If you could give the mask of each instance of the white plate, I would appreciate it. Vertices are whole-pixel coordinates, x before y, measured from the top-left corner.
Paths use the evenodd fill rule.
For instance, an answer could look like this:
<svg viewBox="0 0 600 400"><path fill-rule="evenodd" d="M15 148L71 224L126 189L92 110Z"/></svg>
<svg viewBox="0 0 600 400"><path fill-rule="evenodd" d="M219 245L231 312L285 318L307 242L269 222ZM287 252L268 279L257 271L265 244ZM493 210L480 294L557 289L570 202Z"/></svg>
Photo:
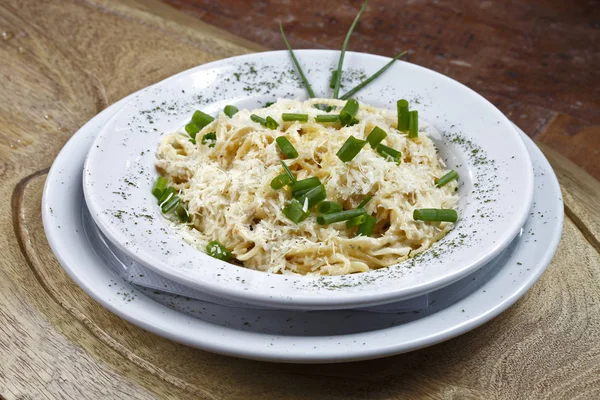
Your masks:
<svg viewBox="0 0 600 400"><path fill-rule="evenodd" d="M122 100L96 116L76 133L59 154L48 175L43 196L43 223L51 248L65 270L91 297L116 314L134 324L169 339L209 351L240 357L263 360L300 363L349 361L381 357L418 349L449 339L475 328L496 316L513 304L533 285L548 265L557 247L562 230L563 207L560 189L552 169L538 148L522 133L532 156L536 179L535 202L522 232L500 259L461 281L430 294L430 306L426 312L402 314L377 314L345 310L312 312L245 310L189 301L171 296L160 295L131 286L110 269L98 254L98 241L82 233L91 222L85 218L85 206L81 185L82 168L85 154L100 129L126 100Z"/></svg>
<svg viewBox="0 0 600 400"><path fill-rule="evenodd" d="M462 198L459 207L460 221L454 229L430 251L398 265L366 273L335 277L310 277L269 274L243 268L214 259L188 244L168 228L151 193L151 188L157 176L153 165L156 148L162 134L184 126L196 107L213 114L231 102L239 107L256 107L259 102L281 97L301 98L305 95L297 80L287 53L280 51L241 56L204 65L182 73L137 93L103 129L89 152L84 171L84 194L93 218L109 240L137 261L172 280L216 296L253 304L292 309L332 309L365 307L397 301L431 291L456 281L493 259L510 243L525 222L533 194L533 176L529 154L509 120L481 96L451 79L422 67L403 62L396 62L383 77L373 83L358 96L359 101L381 107L393 108L398 97L408 98L424 119L431 122L442 134L436 141L450 168L457 169L461 177L459 192ZM338 52L308 50L297 52L318 94L328 95L329 70L337 61ZM348 53L345 65L354 67L347 75L357 76L356 68L372 73L386 62L388 58L358 53Z"/></svg>

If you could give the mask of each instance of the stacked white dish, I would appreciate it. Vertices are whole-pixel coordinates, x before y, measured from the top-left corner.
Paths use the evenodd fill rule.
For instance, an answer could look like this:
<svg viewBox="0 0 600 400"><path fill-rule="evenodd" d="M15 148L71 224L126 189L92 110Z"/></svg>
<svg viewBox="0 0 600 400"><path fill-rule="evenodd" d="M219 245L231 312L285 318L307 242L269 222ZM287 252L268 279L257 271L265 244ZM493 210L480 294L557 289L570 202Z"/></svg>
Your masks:
<svg viewBox="0 0 600 400"><path fill-rule="evenodd" d="M558 184L550 166L532 142L489 103L469 89L437 73L406 63L396 62L388 72L357 95L358 101L389 109L400 96L419 102L419 114L442 133L435 141L449 167L457 170L461 178L460 223L416 263L411 261L377 271L341 277L286 276L253 271L215 260L182 241L166 224L150 191L156 176L153 167L154 154L161 134L182 127L195 108L214 113L228 104L251 109L280 97L304 98L286 52L271 52L233 58L191 69L141 91L113 105L86 124L65 146L49 173L44 194L43 213L45 230L52 248L64 268L85 291L115 313L144 328L177 341L208 350L242 357L293 362L327 362L373 358L412 350L447 339L478 326L510 306L537 280L554 254L562 229L562 201ZM339 52L306 50L297 52L316 92L327 96L330 71ZM352 77L362 70L372 74L387 58L349 52L345 58ZM196 299L190 300L165 292L177 293Z"/></svg>

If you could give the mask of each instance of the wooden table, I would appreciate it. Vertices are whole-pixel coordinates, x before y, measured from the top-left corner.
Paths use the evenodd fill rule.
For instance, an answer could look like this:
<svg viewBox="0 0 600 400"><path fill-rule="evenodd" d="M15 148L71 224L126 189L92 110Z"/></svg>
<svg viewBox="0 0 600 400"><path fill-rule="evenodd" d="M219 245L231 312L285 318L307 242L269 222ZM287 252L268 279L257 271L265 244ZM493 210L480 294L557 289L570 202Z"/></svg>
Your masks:
<svg viewBox="0 0 600 400"><path fill-rule="evenodd" d="M0 395L6 399L199 399L290 399L534 398L600 398L600 235L600 183L548 146L541 146L555 168L563 188L567 216L562 242L552 264L536 285L510 309L482 327L447 342L420 351L379 360L337 365L282 365L241 360L207 353L165 340L125 322L99 306L67 277L50 251L40 222L41 193L47 169L64 143L84 123L109 104L142 87L197 64L262 49L256 45L212 27L156 1L117 0L4 0L0 5L0 179L0 201L6 205L0 213ZM571 128L569 121L586 119L596 124L593 105L580 106L588 111L559 110L537 128L538 137L562 138ZM500 84L487 75L471 81L495 93ZM531 90L515 88L526 99L535 97ZM466 60L472 50L466 50L456 60ZM346 23L350 11L344 11L340 21ZM545 108L543 94L535 107Z"/></svg>

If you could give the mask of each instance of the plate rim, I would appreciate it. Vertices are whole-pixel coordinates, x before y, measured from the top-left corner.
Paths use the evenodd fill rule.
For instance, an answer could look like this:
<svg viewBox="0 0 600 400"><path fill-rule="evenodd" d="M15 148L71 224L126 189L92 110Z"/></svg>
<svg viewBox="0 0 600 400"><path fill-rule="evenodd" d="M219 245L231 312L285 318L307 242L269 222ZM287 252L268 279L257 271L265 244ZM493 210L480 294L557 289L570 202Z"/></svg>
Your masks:
<svg viewBox="0 0 600 400"><path fill-rule="evenodd" d="M563 208L558 206L557 216L558 220L552 240L546 248L544 256L538 261L536 271L513 292L487 311L453 327L429 336L413 341L402 348L393 348L387 347L366 351L360 348L349 356L347 352L335 355L328 354L292 354L284 352L272 354L260 349L256 350L248 346L242 346L237 350L209 342L200 342L182 337L176 333L161 329L141 319L135 310L129 310L105 299L96 286L88 286L78 273L77 267L73 268L63 256L59 243L52 233L64 234L65 230L59 231L54 225L48 203L48 188L59 167L59 162L84 135L84 131L95 121L120 104L119 102L103 111L82 127L67 143L58 155L49 172L44 186L42 202L42 216L44 228L51 248L63 268L74 281L89 295L107 309L124 319L144 329L183 344L222 354L264 361L306 363L323 363L365 360L412 351L450 339L477 327L490 320L515 303L539 278L549 264L560 241L564 218ZM548 177L560 194L560 188L556 176L547 160L536 146L542 161L548 168ZM168 313L181 314L177 311L172 310L150 299L156 307ZM232 328L220 327L219 331L226 332ZM255 333L242 331L243 335L258 335ZM557 200L559 206L563 203L561 195ZM523 139L530 141L535 146L531 140L527 137ZM459 306L454 304L447 308Z"/></svg>

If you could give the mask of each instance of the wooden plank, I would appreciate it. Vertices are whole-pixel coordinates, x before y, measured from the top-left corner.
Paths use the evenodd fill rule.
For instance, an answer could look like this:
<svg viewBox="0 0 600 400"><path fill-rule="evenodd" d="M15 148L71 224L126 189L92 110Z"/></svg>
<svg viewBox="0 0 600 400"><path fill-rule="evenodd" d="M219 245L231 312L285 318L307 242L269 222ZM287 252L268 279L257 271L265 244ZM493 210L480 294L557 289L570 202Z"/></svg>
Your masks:
<svg viewBox="0 0 600 400"><path fill-rule="evenodd" d="M598 2L578 3L577 7L561 0L532 0L482 1L456 0L443 2L419 1L371 1L352 37L349 49L392 57L403 50L409 49L409 61L443 73L467 85L491 100L529 134L535 137L545 126L539 121L548 121L556 113L562 113L600 125L599 90L597 66L600 62L598 19ZM340 49L345 35L362 2L305 0L301 2L270 0L249 3L245 8L236 0L164 0L170 4L202 20L269 48L284 49L276 21L282 21L291 44L297 48L319 48Z"/></svg>

